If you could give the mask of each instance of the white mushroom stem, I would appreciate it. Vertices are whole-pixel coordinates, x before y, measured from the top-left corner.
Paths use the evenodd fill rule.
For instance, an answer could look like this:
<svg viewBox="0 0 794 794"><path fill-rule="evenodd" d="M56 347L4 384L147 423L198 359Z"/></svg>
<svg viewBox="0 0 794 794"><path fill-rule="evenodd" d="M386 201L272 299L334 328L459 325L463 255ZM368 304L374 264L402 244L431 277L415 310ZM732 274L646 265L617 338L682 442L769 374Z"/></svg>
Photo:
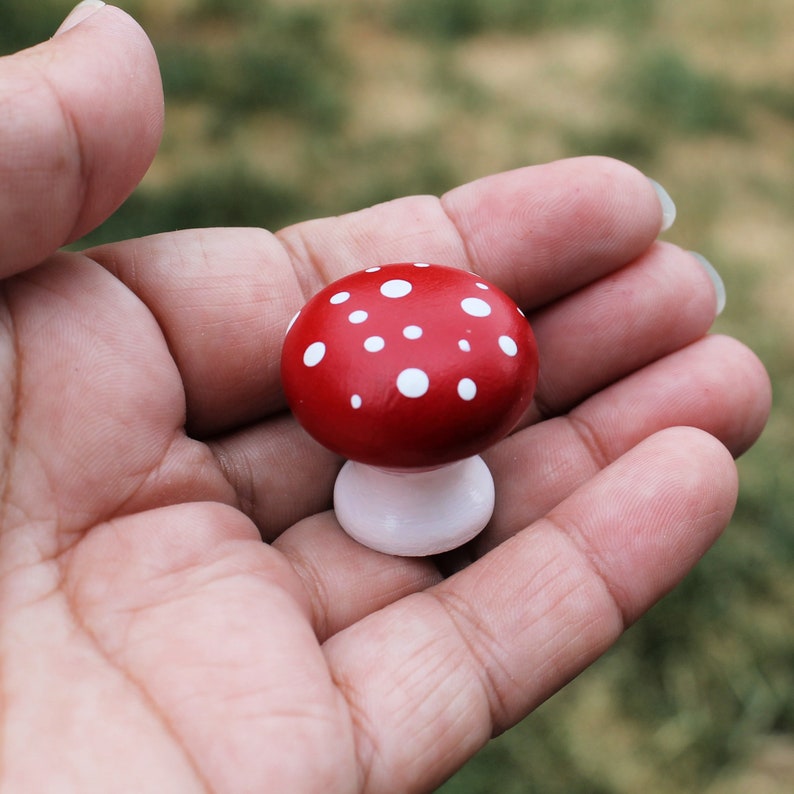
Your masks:
<svg viewBox="0 0 794 794"><path fill-rule="evenodd" d="M381 552L403 556L424 556L444 552L462 545L478 534L490 520L494 506L494 486L492 476L482 458L475 456L436 469L421 471L414 470L390 471L352 461L347 462L338 475L334 493L334 503L337 519L346 532L360 543Z"/></svg>

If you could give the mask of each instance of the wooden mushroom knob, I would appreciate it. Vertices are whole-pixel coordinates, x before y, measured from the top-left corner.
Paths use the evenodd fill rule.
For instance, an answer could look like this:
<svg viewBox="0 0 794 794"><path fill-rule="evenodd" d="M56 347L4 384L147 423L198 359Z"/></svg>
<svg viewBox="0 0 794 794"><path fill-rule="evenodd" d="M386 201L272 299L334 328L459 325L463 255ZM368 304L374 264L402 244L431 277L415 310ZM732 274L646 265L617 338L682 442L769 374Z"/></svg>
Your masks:
<svg viewBox="0 0 794 794"><path fill-rule="evenodd" d="M281 372L286 398L298 422L321 444L348 459L338 477L333 497L338 521L348 533L364 545L391 554L415 556L439 553L466 543L486 526L494 506L494 481L478 454L502 438L513 428L529 404L538 378L538 351L529 323L515 303L497 287L464 270L419 262L377 266L343 277L316 294L291 321L283 346Z"/></svg>

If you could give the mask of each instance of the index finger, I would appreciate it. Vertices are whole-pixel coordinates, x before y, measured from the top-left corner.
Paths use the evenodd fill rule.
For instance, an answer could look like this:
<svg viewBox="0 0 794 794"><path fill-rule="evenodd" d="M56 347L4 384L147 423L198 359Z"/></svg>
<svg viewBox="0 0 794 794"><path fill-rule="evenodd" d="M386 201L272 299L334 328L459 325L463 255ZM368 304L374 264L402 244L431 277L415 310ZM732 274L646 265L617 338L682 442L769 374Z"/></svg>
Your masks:
<svg viewBox="0 0 794 794"><path fill-rule="evenodd" d="M332 280L372 264L401 261L430 261L470 269L499 285L527 310L543 305L631 262L654 241L662 225L662 208L650 181L629 165L603 158L582 158L520 169L478 180L438 198L426 196L404 198L340 217L306 222L285 229L276 236L250 230L207 230L159 236L98 248L89 252L137 293L159 319L185 383L190 428L198 435L217 434L261 418L284 407L278 370L284 328L306 299Z"/></svg>

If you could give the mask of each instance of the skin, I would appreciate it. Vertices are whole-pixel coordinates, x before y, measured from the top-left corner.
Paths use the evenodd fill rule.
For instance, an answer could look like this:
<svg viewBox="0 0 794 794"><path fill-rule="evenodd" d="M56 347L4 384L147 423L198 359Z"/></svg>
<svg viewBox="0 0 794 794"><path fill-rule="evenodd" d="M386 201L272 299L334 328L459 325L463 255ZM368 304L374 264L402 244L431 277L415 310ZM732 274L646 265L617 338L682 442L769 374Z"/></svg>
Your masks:
<svg viewBox="0 0 794 794"><path fill-rule="evenodd" d="M124 13L108 5L41 46L0 60L0 274L4 278L0 306L0 499L0 781L3 791L61 791L406 792L430 790L471 757L490 737L517 722L607 649L624 629L680 580L727 526L736 499L735 457L753 443L764 425L770 400L767 376L755 356L734 339L706 335L716 312L713 286L691 255L656 240L663 219L648 180L627 165L599 158L565 161L487 177L442 196L406 198L342 217L303 223L275 234L253 229L194 230L128 241L77 254L56 252L106 218L138 182L156 150L162 123L162 96L155 58L144 34ZM442 560L395 559L360 547L341 532L328 505L339 461L305 436L286 412L278 380L279 346L286 323L307 297L329 281L366 264L415 258L466 266L505 289L529 314L541 348L542 372L535 402L515 433L488 453L499 499L492 524L471 548Z"/></svg>

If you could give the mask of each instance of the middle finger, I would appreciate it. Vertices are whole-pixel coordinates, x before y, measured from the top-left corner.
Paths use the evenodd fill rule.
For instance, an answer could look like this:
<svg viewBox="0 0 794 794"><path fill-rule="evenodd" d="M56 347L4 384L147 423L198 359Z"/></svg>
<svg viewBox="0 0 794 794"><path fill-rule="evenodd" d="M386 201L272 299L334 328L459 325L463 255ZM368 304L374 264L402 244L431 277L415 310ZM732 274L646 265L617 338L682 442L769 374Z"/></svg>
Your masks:
<svg viewBox="0 0 794 794"><path fill-rule="evenodd" d="M703 336L713 321L717 305L712 284L696 259L674 246L657 244L636 262L558 302L530 318L535 329L541 356L541 374L535 398L520 426L532 425L541 417L562 414L603 387ZM320 447L286 414L276 420L259 424L214 441L211 445L238 492L242 504L250 506L250 517L257 523L266 539L271 540L296 521L330 506L334 478L341 463L338 457Z"/></svg>

